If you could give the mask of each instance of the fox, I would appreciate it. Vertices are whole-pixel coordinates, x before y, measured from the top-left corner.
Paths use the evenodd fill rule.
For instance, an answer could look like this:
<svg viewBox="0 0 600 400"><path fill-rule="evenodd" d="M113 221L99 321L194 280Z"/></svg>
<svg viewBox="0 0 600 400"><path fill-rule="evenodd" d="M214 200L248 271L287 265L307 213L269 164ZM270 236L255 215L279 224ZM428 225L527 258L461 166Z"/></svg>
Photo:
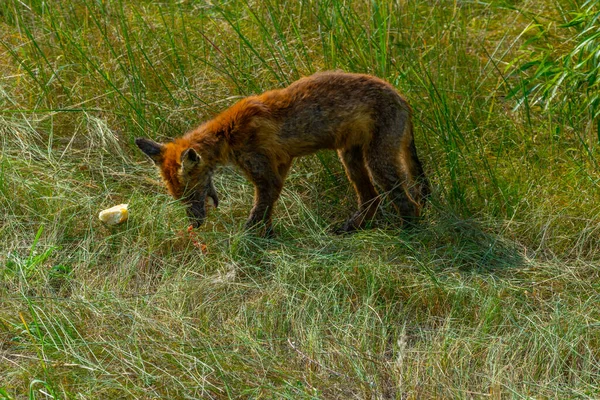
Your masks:
<svg viewBox="0 0 600 400"><path fill-rule="evenodd" d="M347 233L362 229L375 215L382 198L375 184L388 196L400 215L403 225L412 226L418 219L430 192L430 187L417 153L413 135L412 110L406 100L390 83L371 75L331 71L318 73L299 79L287 87L244 98L216 116L171 142L159 143L147 138L137 138L135 142L139 149L155 163L171 196L184 202L192 228L198 228L204 223L207 215L207 203L218 207L218 197L212 178L218 166L228 164L236 165L254 186L254 202L245 226L249 230L259 230L263 236L272 236L272 213L294 159L325 149L336 150L358 198L358 208L334 233Z"/></svg>

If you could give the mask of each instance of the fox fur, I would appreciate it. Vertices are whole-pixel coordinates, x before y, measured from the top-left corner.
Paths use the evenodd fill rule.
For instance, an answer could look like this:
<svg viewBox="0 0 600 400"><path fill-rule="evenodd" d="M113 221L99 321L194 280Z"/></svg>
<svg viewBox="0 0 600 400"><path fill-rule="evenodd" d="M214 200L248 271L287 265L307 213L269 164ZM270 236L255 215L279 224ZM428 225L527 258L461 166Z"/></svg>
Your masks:
<svg viewBox="0 0 600 400"><path fill-rule="evenodd" d="M294 159L324 149L336 150L355 189L358 199L358 209L337 231L349 232L363 227L366 221L373 217L382 199L373 184L378 185L391 199L406 223L413 223L419 216L430 189L416 152L411 119L411 109L406 101L389 83L370 75L335 72L324 72L305 77L287 87L244 98L211 120L171 142L163 144L144 138L135 139L138 147L156 163L171 195L187 204L189 217L196 228L205 221L207 198L218 204L218 198L212 182L212 175L217 166L230 163L238 166L255 186L254 204L246 224L247 228L261 227L263 233L270 234L273 207L281 192L286 177Z"/></svg>

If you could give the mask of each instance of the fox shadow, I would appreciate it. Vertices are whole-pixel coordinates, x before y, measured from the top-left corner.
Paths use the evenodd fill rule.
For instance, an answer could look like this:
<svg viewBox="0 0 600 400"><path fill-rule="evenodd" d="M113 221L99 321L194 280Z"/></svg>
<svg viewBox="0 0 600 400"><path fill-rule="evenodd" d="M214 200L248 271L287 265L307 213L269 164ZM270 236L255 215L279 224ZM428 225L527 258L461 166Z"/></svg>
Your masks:
<svg viewBox="0 0 600 400"><path fill-rule="evenodd" d="M517 243L504 236L498 227L487 226L481 221L471 218L465 218L455 215L444 214L428 220L411 229L403 230L401 234L402 252L409 252L414 257L437 269L453 269L462 272L499 272L503 270L518 268L525 265L524 249Z"/></svg>

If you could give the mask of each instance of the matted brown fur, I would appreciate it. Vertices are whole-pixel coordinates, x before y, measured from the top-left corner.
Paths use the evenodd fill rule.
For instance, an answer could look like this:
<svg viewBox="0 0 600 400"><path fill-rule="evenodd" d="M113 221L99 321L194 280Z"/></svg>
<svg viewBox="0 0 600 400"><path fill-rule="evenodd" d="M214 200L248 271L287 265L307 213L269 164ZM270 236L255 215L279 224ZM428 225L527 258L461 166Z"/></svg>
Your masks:
<svg viewBox="0 0 600 400"><path fill-rule="evenodd" d="M218 165L229 163L237 165L255 186L254 204L246 227L262 226L270 234L273 207L282 190L284 181L294 158L310 154L322 149L336 149L358 196L358 211L346 221L338 231L347 232L363 227L365 221L373 217L380 202L380 197L374 183L389 195L405 221L412 222L418 215L430 190L417 155L413 137L410 106L390 84L374 76L336 72L324 72L300 79L286 88L270 91L243 99L211 120L170 143L159 144L147 139L137 139L136 143L158 166L169 191L175 198L182 198L189 204L188 211L195 225L200 225L205 217L205 201L208 196L217 200L211 178L213 172Z"/></svg>

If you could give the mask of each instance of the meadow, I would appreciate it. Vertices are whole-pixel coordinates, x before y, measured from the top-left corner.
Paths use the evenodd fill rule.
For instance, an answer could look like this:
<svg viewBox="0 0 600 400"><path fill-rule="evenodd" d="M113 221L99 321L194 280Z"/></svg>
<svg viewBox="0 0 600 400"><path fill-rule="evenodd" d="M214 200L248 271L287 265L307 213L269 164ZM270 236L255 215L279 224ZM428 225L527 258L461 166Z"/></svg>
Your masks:
<svg viewBox="0 0 600 400"><path fill-rule="evenodd" d="M174 1L2 0L0 12L0 399L227 398L268 399L500 399L559 398L592 399L600 397L600 82L599 1L546 0L452 1L356 0ZM335 69L376 75L395 85L413 107L417 149L434 191L419 227L404 231L392 207L386 203L370 228L344 237L330 233L354 210L356 199L335 153L326 151L295 161L274 214L275 237L267 240L245 232L242 227L252 203L252 186L237 170L224 166L214 178L221 204L195 234L207 248L199 249L186 233L188 222L183 205L169 197L154 166L133 144L136 136L165 141L184 133L243 97L284 86L312 72ZM97 218L99 210L128 202L131 216L125 225L106 227Z"/></svg>

